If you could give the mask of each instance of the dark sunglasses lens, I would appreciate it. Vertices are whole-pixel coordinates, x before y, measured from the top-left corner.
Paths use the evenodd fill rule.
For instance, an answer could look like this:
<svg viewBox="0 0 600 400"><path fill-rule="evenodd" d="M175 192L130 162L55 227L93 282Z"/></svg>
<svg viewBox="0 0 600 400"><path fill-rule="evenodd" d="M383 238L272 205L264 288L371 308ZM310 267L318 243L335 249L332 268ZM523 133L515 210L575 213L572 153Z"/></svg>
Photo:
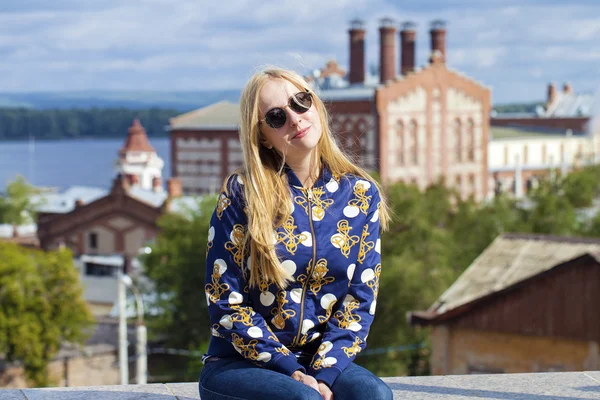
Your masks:
<svg viewBox="0 0 600 400"><path fill-rule="evenodd" d="M305 112L309 110L312 105L312 97L310 93L304 92L299 92L291 97L290 106L291 109L300 114Z"/></svg>
<svg viewBox="0 0 600 400"><path fill-rule="evenodd" d="M278 128L282 127L285 123L287 118L286 114L284 110L280 108L276 108L267 112L265 116L265 121L270 127L274 128Z"/></svg>

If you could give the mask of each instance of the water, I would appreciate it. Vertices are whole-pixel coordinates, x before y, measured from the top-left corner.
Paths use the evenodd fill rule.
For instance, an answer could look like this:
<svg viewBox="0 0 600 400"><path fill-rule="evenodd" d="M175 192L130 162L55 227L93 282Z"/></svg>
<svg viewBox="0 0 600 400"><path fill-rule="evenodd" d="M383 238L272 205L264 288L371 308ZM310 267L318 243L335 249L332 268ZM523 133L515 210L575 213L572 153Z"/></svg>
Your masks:
<svg viewBox="0 0 600 400"><path fill-rule="evenodd" d="M20 175L35 186L56 187L63 190L71 186L78 185L110 188L112 181L116 174L115 167L115 162L118 158L118 152L124 143L124 139L88 139L40 141L0 142L0 192L4 190L7 184ZM168 138L150 138L150 142L165 163L163 170L163 183L170 175L170 147Z"/></svg>

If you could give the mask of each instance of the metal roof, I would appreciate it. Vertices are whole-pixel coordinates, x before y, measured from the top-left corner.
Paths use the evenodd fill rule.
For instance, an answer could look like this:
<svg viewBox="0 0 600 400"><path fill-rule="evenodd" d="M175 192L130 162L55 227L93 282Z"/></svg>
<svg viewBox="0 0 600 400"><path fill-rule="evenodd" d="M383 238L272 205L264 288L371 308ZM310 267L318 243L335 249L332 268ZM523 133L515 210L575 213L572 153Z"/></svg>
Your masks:
<svg viewBox="0 0 600 400"><path fill-rule="evenodd" d="M591 117L594 98L591 94L582 94L566 93L557 91L555 100L553 100L551 104L549 104L546 110L541 111L542 115L540 116L549 117Z"/></svg>
<svg viewBox="0 0 600 400"><path fill-rule="evenodd" d="M45 192L32 197L32 203L38 204L37 211L47 213L68 213L74 209L76 200L80 199L86 204L108 195L109 191L105 188L78 186L71 186L64 193L54 192Z"/></svg>
<svg viewBox="0 0 600 400"><path fill-rule="evenodd" d="M225 126L238 128L240 121L240 113L239 104L233 103L226 101L222 101L175 117L170 119L170 130L181 129L216 128Z"/></svg>

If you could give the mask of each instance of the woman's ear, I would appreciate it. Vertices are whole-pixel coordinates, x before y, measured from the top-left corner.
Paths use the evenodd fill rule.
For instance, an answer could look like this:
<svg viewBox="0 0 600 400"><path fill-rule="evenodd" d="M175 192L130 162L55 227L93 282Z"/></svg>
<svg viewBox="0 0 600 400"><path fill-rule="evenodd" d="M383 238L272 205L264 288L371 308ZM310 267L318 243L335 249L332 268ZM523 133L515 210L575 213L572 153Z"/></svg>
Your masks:
<svg viewBox="0 0 600 400"><path fill-rule="evenodd" d="M260 138L260 144L264 147L270 150L271 149L274 147L272 145L261 133Z"/></svg>

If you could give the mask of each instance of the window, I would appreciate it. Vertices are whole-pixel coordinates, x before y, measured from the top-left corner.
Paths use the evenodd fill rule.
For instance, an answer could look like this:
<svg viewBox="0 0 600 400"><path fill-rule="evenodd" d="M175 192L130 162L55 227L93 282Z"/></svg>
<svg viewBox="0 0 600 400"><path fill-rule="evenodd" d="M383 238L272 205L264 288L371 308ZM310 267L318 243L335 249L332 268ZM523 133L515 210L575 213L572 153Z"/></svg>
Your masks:
<svg viewBox="0 0 600 400"><path fill-rule="evenodd" d="M116 267L115 266L99 264L90 262L85 262L85 274L88 276L105 276L107 277L116 276Z"/></svg>
<svg viewBox="0 0 600 400"><path fill-rule="evenodd" d="M417 121L413 120L410 125L411 147L410 151L411 155L411 161L413 165L418 165L419 160L418 159L418 128Z"/></svg>
<svg viewBox="0 0 600 400"><path fill-rule="evenodd" d="M90 248L93 249L97 249L98 245L98 240L97 233L90 233L88 239L88 243Z"/></svg>
<svg viewBox="0 0 600 400"><path fill-rule="evenodd" d="M474 123L472 119L470 118L467 123L467 138L468 142L467 147L468 156L468 161L475 161L475 140Z"/></svg>
<svg viewBox="0 0 600 400"><path fill-rule="evenodd" d="M405 144L404 125L402 121L398 120L397 122L396 131L398 143L398 164L400 165L404 165L405 159L404 161L405 153Z"/></svg>
<svg viewBox="0 0 600 400"><path fill-rule="evenodd" d="M453 132L454 130L455 144L455 158L457 162L461 162L462 160L462 127L460 119L457 118L454 123Z"/></svg>
<svg viewBox="0 0 600 400"><path fill-rule="evenodd" d="M470 174L469 177L469 195L474 195L476 194L475 179L475 174Z"/></svg>

